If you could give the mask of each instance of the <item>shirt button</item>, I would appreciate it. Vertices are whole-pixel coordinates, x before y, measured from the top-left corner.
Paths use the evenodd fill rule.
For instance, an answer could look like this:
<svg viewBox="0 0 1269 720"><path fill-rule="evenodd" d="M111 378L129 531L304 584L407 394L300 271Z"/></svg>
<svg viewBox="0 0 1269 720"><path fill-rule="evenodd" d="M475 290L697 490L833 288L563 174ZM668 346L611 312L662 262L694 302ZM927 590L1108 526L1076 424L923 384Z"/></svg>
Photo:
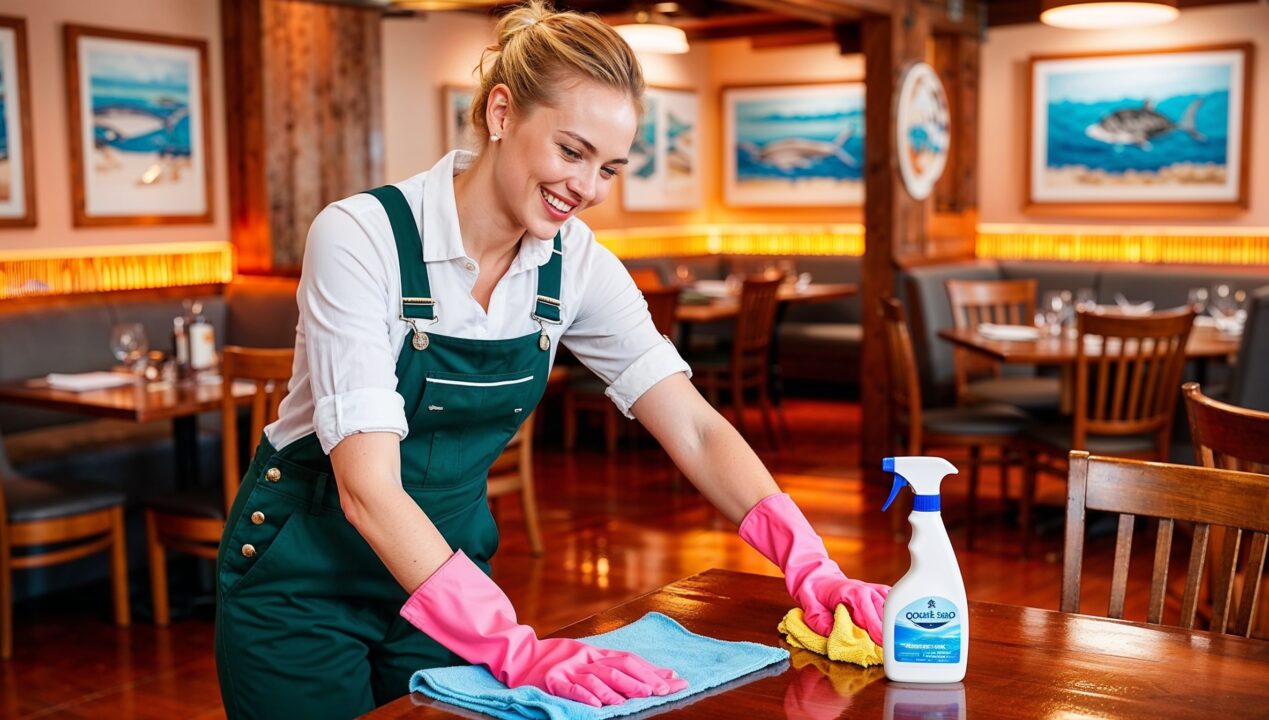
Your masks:
<svg viewBox="0 0 1269 720"><path fill-rule="evenodd" d="M476 265L468 260L465 264L466 270L470 272L476 272Z"/></svg>

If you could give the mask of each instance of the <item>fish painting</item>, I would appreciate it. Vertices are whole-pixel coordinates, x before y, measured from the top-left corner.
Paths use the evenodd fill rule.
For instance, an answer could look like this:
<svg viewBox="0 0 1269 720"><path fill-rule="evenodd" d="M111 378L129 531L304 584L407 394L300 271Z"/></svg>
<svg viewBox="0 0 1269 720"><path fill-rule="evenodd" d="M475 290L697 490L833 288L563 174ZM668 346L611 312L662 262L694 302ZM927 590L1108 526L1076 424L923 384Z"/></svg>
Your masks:
<svg viewBox="0 0 1269 720"><path fill-rule="evenodd" d="M760 147L750 142L739 142L738 147L749 155L754 162L773 167L785 173L790 173L812 167L816 161L829 157L835 157L848 166L857 167L859 162L845 150L844 146L852 135L852 128L847 128L830 142L819 141L805 138L785 138L771 141Z"/></svg>
<svg viewBox="0 0 1269 720"><path fill-rule="evenodd" d="M694 91L654 87L648 89L644 103L643 113L629 152L629 165L621 175L623 207L628 210L646 211L695 209L701 202L701 186L696 144L694 138L699 121L699 98Z"/></svg>
<svg viewBox="0 0 1269 720"><path fill-rule="evenodd" d="M1200 96L1189 103L1178 122L1174 122L1157 110L1153 102L1147 99L1140 108L1120 109L1107 114L1096 123L1087 127L1084 133L1091 139L1117 146L1135 146L1149 152L1153 147L1151 140L1161 135L1177 131L1184 132L1197 142L1206 142L1206 137L1195 128L1195 117L1203 100Z"/></svg>

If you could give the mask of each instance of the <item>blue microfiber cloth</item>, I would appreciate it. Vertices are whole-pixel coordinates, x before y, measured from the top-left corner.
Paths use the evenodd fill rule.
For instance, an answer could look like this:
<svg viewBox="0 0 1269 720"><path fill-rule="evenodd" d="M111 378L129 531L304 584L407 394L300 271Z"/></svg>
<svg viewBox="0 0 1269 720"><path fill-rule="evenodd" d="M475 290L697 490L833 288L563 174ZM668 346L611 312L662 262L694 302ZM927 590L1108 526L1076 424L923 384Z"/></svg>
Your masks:
<svg viewBox="0 0 1269 720"><path fill-rule="evenodd" d="M565 720L594 720L624 716L683 699L787 659L790 655L785 649L748 642L729 642L694 634L669 617L653 612L626 626L580 640L593 646L635 653L652 664L672 669L689 683L687 688L671 695L629 699L623 703L599 708L554 696L530 685L512 689L499 682L484 666L450 667L417 671L410 680L410 690L458 706L508 720L534 719Z"/></svg>

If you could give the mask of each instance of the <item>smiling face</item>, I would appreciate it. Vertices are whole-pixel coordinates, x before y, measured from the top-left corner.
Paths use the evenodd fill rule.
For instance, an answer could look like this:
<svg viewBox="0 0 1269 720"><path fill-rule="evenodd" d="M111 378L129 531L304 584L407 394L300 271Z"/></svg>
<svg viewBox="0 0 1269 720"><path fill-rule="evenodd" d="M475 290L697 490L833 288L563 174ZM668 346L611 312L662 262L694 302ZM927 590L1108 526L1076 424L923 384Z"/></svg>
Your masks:
<svg viewBox="0 0 1269 720"><path fill-rule="evenodd" d="M505 86L490 92L490 129L501 134L501 140L486 147L492 157L497 204L511 222L533 238L551 238L569 217L606 199L617 176L625 166L638 121L634 100L623 92L589 80L576 80L561 88L553 105L540 104L519 113L504 105Z"/></svg>

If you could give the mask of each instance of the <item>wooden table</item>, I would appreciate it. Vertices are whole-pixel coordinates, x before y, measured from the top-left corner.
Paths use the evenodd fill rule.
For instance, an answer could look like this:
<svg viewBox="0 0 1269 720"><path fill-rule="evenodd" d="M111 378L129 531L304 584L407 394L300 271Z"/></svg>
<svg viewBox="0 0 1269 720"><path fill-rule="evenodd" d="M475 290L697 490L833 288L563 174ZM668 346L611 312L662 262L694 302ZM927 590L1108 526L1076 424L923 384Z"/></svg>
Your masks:
<svg viewBox="0 0 1269 720"><path fill-rule="evenodd" d="M792 284L783 284L778 291L778 300L782 308L788 305L830 301L855 296L858 292L858 287L851 283L844 283L826 284L812 284L800 291ZM737 294L726 298L719 298L707 304L692 305L679 303L676 313L676 319L681 323L704 323L728 320L737 316L739 312L739 298Z"/></svg>
<svg viewBox="0 0 1269 720"><path fill-rule="evenodd" d="M75 413L102 418L120 419L140 423L165 420L173 421L178 481L184 483L197 483L198 472L196 415L220 409L223 391L222 383L143 383L79 392L55 389L43 378L0 383L0 402L16 403L48 410ZM240 405L250 400L254 389L248 384L235 384L232 391Z"/></svg>
<svg viewBox="0 0 1269 720"><path fill-rule="evenodd" d="M868 669L829 661L805 650L794 650L790 662L661 709L684 718L810 718L817 720L894 717L985 718L1166 718L1170 720L1269 717L1269 642L1015 606L970 602L969 669L963 683L923 694L920 686L890 684L880 667ZM780 578L712 569L680 581L569 626L552 636L575 637L613 630L652 611L664 612L695 632L727 640L745 640L784 647L775 627L791 604ZM364 716L376 720L481 716L412 694ZM909 703L908 714L886 714L887 704ZM942 707L948 714L933 714L930 707Z"/></svg>
<svg viewBox="0 0 1269 720"><path fill-rule="evenodd" d="M973 329L941 329L938 336L957 346L1003 363L1068 365L1075 363L1078 347L1076 337L1046 337L1032 341L1009 341L986 338ZM1193 359L1221 358L1236 354L1240 343L1240 337L1223 335L1215 327L1195 326L1192 330L1186 346L1186 356ZM1096 354L1090 346L1090 354Z"/></svg>

